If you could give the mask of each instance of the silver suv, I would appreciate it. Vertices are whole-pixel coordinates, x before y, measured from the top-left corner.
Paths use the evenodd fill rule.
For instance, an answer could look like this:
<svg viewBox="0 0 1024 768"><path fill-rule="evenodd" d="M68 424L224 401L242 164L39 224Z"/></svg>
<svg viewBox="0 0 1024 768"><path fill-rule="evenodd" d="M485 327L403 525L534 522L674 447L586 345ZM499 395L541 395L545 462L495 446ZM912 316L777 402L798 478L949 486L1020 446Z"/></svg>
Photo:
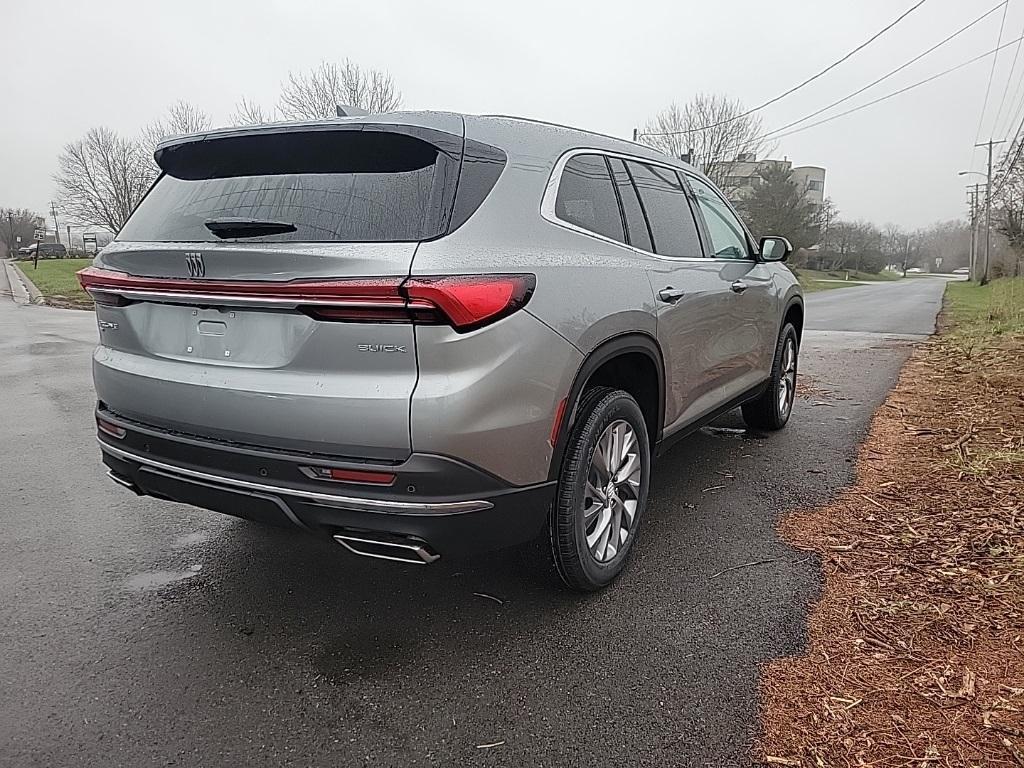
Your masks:
<svg viewBox="0 0 1024 768"><path fill-rule="evenodd" d="M676 440L737 405L755 429L779 430L791 415L803 314L800 286L783 263L791 249L783 238L754 240L725 198L694 168L634 143L524 119L423 112L214 131L166 141L155 152L162 174L116 239L79 277L96 302L101 341L94 358L98 437L111 478L136 492L260 521L284 523L328 536L360 555L422 563L462 551L494 548L546 537L559 574L570 587L591 591L607 584L623 569L643 518L653 457Z"/></svg>

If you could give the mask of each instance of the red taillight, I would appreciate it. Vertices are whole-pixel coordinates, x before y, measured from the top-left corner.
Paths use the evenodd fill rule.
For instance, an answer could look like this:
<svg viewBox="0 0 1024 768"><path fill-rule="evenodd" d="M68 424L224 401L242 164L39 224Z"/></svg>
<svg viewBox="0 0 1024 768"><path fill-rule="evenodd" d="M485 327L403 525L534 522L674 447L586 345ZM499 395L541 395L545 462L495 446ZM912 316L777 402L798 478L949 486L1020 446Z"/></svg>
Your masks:
<svg viewBox="0 0 1024 768"><path fill-rule="evenodd" d="M507 316L527 303L535 287L535 276L527 274L469 275L434 277L394 277L281 282L257 281L200 280L141 277L89 266L78 273L80 284L99 303L120 307L135 301L273 306L296 309L318 320L345 322L413 322L419 324L448 324L460 331L468 331Z"/></svg>
<svg viewBox="0 0 1024 768"><path fill-rule="evenodd" d="M531 296L535 286L534 275L464 275L441 277L415 277L408 280L402 285L402 291L411 301L420 300L436 307L453 327L462 331L471 330L504 317L525 305Z"/></svg>

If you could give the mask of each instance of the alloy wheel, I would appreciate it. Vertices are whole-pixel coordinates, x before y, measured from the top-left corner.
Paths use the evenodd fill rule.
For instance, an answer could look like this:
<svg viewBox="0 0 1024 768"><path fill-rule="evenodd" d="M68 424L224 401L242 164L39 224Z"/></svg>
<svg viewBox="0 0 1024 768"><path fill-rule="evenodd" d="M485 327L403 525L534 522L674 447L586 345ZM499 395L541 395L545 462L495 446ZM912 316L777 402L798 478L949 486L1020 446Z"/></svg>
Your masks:
<svg viewBox="0 0 1024 768"><path fill-rule="evenodd" d="M792 406L795 393L797 358L795 342L792 338L787 338L784 346L778 391L778 403L779 413L783 418L787 417Z"/></svg>
<svg viewBox="0 0 1024 768"><path fill-rule="evenodd" d="M588 471L583 517L583 524L588 550L597 563L608 563L623 549L631 533L638 506L643 471L638 439L632 427L625 420L617 420L608 425L597 442Z"/></svg>

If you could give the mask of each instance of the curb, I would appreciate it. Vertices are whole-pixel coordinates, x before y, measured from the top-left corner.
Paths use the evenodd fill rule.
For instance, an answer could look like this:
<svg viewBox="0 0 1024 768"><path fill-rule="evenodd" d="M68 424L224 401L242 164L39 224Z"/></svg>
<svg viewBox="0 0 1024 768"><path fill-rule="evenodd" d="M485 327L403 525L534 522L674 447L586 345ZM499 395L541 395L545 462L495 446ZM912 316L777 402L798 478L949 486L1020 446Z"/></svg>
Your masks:
<svg viewBox="0 0 1024 768"><path fill-rule="evenodd" d="M45 304L45 300L42 294L21 268L12 261L7 261L9 280L17 303L28 304ZM23 294L20 298L18 295L19 291L15 284L17 282L23 290ZM16 279L10 279L12 272Z"/></svg>
<svg viewBox="0 0 1024 768"><path fill-rule="evenodd" d="M6 279L10 287L12 299L16 305L21 306L27 305L30 301L29 295L22 281L21 276L10 261L4 259L3 264Z"/></svg>

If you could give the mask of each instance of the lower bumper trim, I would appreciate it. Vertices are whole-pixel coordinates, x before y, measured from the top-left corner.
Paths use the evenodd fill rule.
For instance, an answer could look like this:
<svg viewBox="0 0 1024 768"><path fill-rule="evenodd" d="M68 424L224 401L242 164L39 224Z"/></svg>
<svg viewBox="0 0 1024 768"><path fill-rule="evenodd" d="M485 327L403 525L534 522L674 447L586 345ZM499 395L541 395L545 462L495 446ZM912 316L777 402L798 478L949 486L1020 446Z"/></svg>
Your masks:
<svg viewBox="0 0 1024 768"><path fill-rule="evenodd" d="M185 468L165 463L137 453L117 448L97 438L102 451L114 457L182 477L256 493L295 497L317 504L352 511L402 515L454 515L481 511L493 508L492 502L484 500L470 500L446 502L400 502L388 500L363 498L318 492L260 483Z"/></svg>

